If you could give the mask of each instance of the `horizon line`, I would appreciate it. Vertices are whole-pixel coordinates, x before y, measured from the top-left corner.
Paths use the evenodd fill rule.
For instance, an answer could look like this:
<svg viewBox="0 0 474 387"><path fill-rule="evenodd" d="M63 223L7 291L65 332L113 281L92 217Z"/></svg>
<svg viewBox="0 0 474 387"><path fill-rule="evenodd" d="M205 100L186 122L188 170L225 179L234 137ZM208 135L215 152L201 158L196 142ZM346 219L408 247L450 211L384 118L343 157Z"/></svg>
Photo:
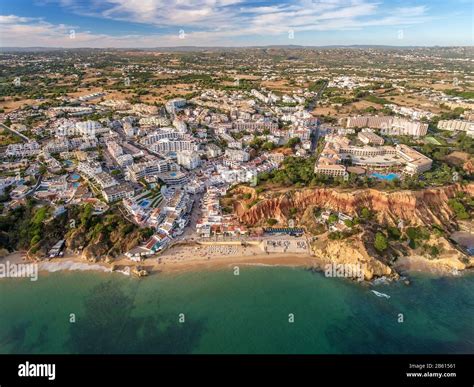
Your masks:
<svg viewBox="0 0 474 387"><path fill-rule="evenodd" d="M474 45L400 45L378 44L365 44L340 44L318 45L299 45L293 44L287 45L283 44L255 45L230 46L220 45L213 46L197 45L169 46L143 47L90 47L86 46L80 47L44 46L0 46L0 50L7 49L20 49L25 50L29 49L72 50L86 49L97 50L145 50L168 49L198 48L211 49L222 49L267 48L319 48L324 48L343 47L347 48L356 47L378 47L401 48L474 48Z"/></svg>

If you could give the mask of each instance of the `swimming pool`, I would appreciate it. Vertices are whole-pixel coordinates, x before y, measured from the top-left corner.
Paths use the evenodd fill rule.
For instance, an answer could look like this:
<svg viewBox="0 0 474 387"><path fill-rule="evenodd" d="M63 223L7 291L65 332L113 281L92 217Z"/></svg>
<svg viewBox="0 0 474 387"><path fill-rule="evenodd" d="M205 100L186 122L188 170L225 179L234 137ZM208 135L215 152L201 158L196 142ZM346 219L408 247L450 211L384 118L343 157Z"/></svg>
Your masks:
<svg viewBox="0 0 474 387"><path fill-rule="evenodd" d="M400 178L398 174L394 173L385 174L377 173L373 173L369 176L372 177L374 177L380 180L393 181L394 179L398 179Z"/></svg>
<svg viewBox="0 0 474 387"><path fill-rule="evenodd" d="M144 208L148 207L150 203L150 201L146 199L144 199L140 204L141 207Z"/></svg>
<svg viewBox="0 0 474 387"><path fill-rule="evenodd" d="M80 175L78 174L73 174L71 177L71 179L75 180L79 180L80 179Z"/></svg>

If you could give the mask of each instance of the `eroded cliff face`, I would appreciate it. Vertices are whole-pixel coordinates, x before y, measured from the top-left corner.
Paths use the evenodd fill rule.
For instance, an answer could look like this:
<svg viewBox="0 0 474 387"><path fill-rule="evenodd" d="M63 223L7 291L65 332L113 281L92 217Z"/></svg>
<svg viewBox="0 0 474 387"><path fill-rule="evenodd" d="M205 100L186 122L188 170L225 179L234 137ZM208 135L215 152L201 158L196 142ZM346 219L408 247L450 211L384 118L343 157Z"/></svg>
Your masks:
<svg viewBox="0 0 474 387"><path fill-rule="evenodd" d="M365 235L357 235L344 240L329 240L321 245L317 243L312 245L312 253L315 258L315 266L324 272L328 270L337 270L338 267L344 267L357 268L349 276L354 279L369 280L383 276L395 279L399 277L397 272L392 269L388 263L370 253L367 249L364 243Z"/></svg>
<svg viewBox="0 0 474 387"><path fill-rule="evenodd" d="M453 213L448 204L448 200L454 197L457 193L464 192L469 195L474 196L474 183L462 187L459 183L450 186L414 191L385 192L372 189L359 189L352 191L343 191L329 188L303 189L291 191L273 198L264 199L249 209L247 209L238 202L234 203L234 209L242 222L250 226L263 224L268 218L276 218L279 222L286 223L290 217L290 210L298 212L296 218L302 215L306 207L313 206L338 211L351 215L356 215L365 207L373 211L379 224L395 224L401 219L408 225L428 225L437 224L449 228L453 225ZM246 186L245 191L251 190Z"/></svg>

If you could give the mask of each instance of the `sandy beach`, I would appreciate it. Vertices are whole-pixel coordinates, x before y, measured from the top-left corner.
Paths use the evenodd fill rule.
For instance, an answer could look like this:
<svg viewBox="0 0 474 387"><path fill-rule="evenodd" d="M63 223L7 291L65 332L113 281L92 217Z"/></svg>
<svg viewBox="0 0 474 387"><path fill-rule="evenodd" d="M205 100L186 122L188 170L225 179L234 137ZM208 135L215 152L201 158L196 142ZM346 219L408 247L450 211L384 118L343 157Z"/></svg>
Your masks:
<svg viewBox="0 0 474 387"><path fill-rule="evenodd" d="M137 262L130 259L124 255L115 259L112 263L87 261L79 254L66 253L63 257L43 260L38 263L38 272L79 271L93 271L105 273L115 273L125 275L130 275L134 268L139 267L151 275L171 273L176 274L192 271L207 270L233 270L237 267L241 270L247 266L277 266L314 268L322 264L318 258L309 254L308 250L277 252L265 252L260 245L205 245L194 243L176 245L156 255ZM403 272L424 272L439 275L457 275L466 267L457 260L453 259L442 259L433 261L414 256L412 257L401 257L395 265L396 270ZM14 252L0 259L0 263L8 261L12 263L36 263L26 260L25 252Z"/></svg>
<svg viewBox="0 0 474 387"><path fill-rule="evenodd" d="M39 263L38 272L77 271L94 271L108 273L114 272L114 267L119 273L126 267L134 268L138 266L144 269L151 275L162 273L176 273L201 270L221 270L227 268L233 270L237 266L241 269L246 266L276 266L299 267L310 267L316 263L315 258L306 253L264 253L260 248L253 246L219 246L181 245L169 249L162 253L139 262L132 261L127 256L122 256L111 263L99 262L90 262L83 259L81 255L67 253L63 257L50 259L37 262L26 260L25 252L14 252L2 258L0 262L21 263Z"/></svg>

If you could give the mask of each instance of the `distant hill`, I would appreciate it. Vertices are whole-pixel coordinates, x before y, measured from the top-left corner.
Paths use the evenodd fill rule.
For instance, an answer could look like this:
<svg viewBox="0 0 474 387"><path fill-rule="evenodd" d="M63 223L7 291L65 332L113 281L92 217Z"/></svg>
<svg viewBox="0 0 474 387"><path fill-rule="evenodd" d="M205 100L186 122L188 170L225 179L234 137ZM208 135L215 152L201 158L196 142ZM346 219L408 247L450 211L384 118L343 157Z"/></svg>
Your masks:
<svg viewBox="0 0 474 387"><path fill-rule="evenodd" d="M256 49L320 49L343 48L351 49L353 48L368 49L372 48L377 49L406 49L429 48L460 48L464 46L448 46L444 47L436 46L403 46L381 45L362 45L330 45L314 46L292 45L278 45L256 46L242 46L236 47L214 46L185 46L165 47L143 48L89 48L85 47L79 48L49 47L0 47L0 52L36 52L59 51L68 51L73 50L80 51L89 50L98 51L102 50L125 51L139 51L188 52L220 51L225 50L231 51L235 50Z"/></svg>

